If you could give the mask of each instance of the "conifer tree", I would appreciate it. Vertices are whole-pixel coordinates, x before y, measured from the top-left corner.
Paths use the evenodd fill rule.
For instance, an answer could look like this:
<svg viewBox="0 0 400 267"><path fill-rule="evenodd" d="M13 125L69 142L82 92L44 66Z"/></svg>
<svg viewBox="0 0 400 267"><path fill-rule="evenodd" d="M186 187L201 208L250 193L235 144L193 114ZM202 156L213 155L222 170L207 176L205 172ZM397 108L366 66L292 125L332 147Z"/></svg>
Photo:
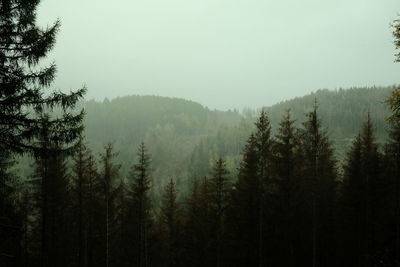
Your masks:
<svg viewBox="0 0 400 267"><path fill-rule="evenodd" d="M75 140L82 129L83 112L75 114L70 111L84 95L86 89L81 89L75 92L67 94L60 92L54 92L50 94L44 94L45 89L49 87L54 79L56 71L56 67L54 63L46 67L41 67L40 63L54 46L56 35L61 23L57 21L47 29L42 29L36 25L36 10L40 0L1 0L0 5L0 149L2 150L6 148L17 152L24 152L38 148L33 142L40 130L41 120L39 116L32 115L33 112L39 113L48 112L58 107L62 109L62 115L58 117L54 116L49 121L49 131L54 132L49 137L63 148L67 147Z"/></svg>
<svg viewBox="0 0 400 267"><path fill-rule="evenodd" d="M134 217L134 228L135 233L133 242L135 242L135 253L137 253L135 261L138 266L143 267L149 266L148 250L149 233L151 225L151 216L150 212L151 206L150 199L148 193L150 189L150 172L149 168L150 164L150 158L145 145L142 141L138 149L137 156L137 163L133 165L130 175L130 179L132 182L131 190L132 206L132 213Z"/></svg>
<svg viewBox="0 0 400 267"><path fill-rule="evenodd" d="M96 165L90 150L86 146L84 142L84 137L80 135L73 158L73 166L72 170L73 174L72 185L73 200L73 205L72 209L76 215L74 218L76 222L76 243L75 243L77 254L77 266L88 266L90 263L89 255L93 245L92 236L93 222L94 211L99 211L98 205L99 199L99 185L100 183Z"/></svg>
<svg viewBox="0 0 400 267"><path fill-rule="evenodd" d="M344 234L347 240L346 246L353 251L353 255L349 255L344 259L349 262L349 266L374 266L375 262L379 261L381 251L383 234L377 225L383 225L385 218L384 209L384 204L386 197L384 192L386 185L381 173L382 167L381 160L382 156L378 150L374 129L369 113L367 119L364 123L360 134L353 143L353 147L349 153L345 168L344 208L347 212L345 216L345 229Z"/></svg>
<svg viewBox="0 0 400 267"><path fill-rule="evenodd" d="M113 161L117 154L113 152L113 147L110 143L105 146L105 153L101 157L102 168L101 175L103 182L104 194L105 216L105 266L108 267L110 266L110 261L111 255L110 256L111 247L110 249L111 237L111 225L113 221L113 202L115 195L115 191L114 184L119 175L120 165L115 164Z"/></svg>
<svg viewBox="0 0 400 267"><path fill-rule="evenodd" d="M166 266L175 267L180 265L180 256L181 250L180 246L181 214L180 206L177 200L177 194L175 182L171 178L165 187L164 192L162 199L160 215L160 219L162 226L163 238L164 242L165 254L164 262Z"/></svg>
<svg viewBox="0 0 400 267"><path fill-rule="evenodd" d="M294 121L291 117L290 110L287 110L280 122L273 146L274 148L274 165L273 169L275 182L277 187L275 197L274 214L275 228L278 229L278 236L276 239L278 244L274 246L277 252L274 253L276 261L282 266L294 266L295 262L295 257L297 252L296 245L296 236L301 229L297 226L302 215L298 212L302 198L302 193L300 189L302 160L300 144L298 132L294 125Z"/></svg>
<svg viewBox="0 0 400 267"><path fill-rule="evenodd" d="M260 223L259 214L260 199L259 196L259 166L257 144L257 140L254 134L251 134L247 141L243 154L243 158L239 168L238 179L234 186L232 193L232 198L230 207L228 211L229 228L232 233L233 244L231 250L236 252L232 256L231 266L257 266L259 262L259 221Z"/></svg>
<svg viewBox="0 0 400 267"><path fill-rule="evenodd" d="M185 231L184 244L186 248L184 261L186 266L208 266L212 265L212 260L209 252L211 251L210 237L212 234L210 216L211 215L210 208L210 198L209 179L205 177L199 181L195 179L193 183L189 197L187 201L187 204L184 227Z"/></svg>
<svg viewBox="0 0 400 267"><path fill-rule="evenodd" d="M364 234L362 223L363 213L364 209L362 205L363 201L363 197L364 179L362 175L361 152L361 137L359 134L353 142L350 150L347 154L346 161L344 167L344 175L342 203L342 215L343 217L341 222L342 226L344 253L342 261L346 262L347 266L363 266L362 247L362 238Z"/></svg>
<svg viewBox="0 0 400 267"><path fill-rule="evenodd" d="M39 212L41 217L40 224L40 241L41 247L40 251L41 259L41 266L66 266L70 253L66 252L64 245L68 242L71 235L70 228L67 227L66 220L68 213L70 195L69 188L69 178L67 175L65 161L65 155L61 153L58 145L51 142L48 135L50 135L48 125L49 121L43 117L42 122L40 140L40 150L35 157L36 164L35 177L39 183L37 191L38 195Z"/></svg>
<svg viewBox="0 0 400 267"><path fill-rule="evenodd" d="M268 215L267 212L267 207L271 206L269 199L274 187L273 184L271 172L272 162L272 149L271 130L270 121L264 108L261 112L259 117L255 124L256 128L255 134L256 140L256 146L258 154L258 191L259 203L258 210L259 208L258 225L259 229L258 236L258 266L261 267L269 263L265 262L265 256L268 252L267 248L269 244L265 244L266 239L265 235L267 223L266 223Z"/></svg>
<svg viewBox="0 0 400 267"><path fill-rule="evenodd" d="M85 229L84 214L85 207L84 198L86 191L84 187L87 184L85 180L86 176L85 171L86 160L85 156L86 148L83 143L83 139L82 135L79 139L79 141L74 159L74 163L75 185L77 196L77 210L78 220L77 224L78 232L78 236L77 240L78 240L77 246L78 256L78 265L79 267L83 266L83 262L85 262L84 255L85 255L84 250L84 233Z"/></svg>
<svg viewBox="0 0 400 267"><path fill-rule="evenodd" d="M302 136L302 150L304 154L304 183L303 181L304 190L308 192L309 198L305 200L307 206L305 212L310 214L310 252L309 250L310 259L309 264L314 267L319 266L327 266L334 263L332 243L334 243L334 222L333 217L335 198L336 174L336 164L333 155L333 150L326 132L321 130L321 123L317 113L317 104L316 100L313 110L307 114L308 120L303 123Z"/></svg>
<svg viewBox="0 0 400 267"><path fill-rule="evenodd" d="M128 255L131 253L129 249L129 245L132 241L127 234L127 230L129 229L131 223L129 215L129 205L132 204L129 197L129 186L126 179L120 178L118 186L115 189L114 196L114 217L112 227L112 231L114 234L111 251L114 256L112 260L112 266L124 266L129 265L129 259Z"/></svg>
<svg viewBox="0 0 400 267"><path fill-rule="evenodd" d="M86 171L88 185L87 186L87 238L85 242L85 252L87 255L85 256L86 262L84 262L84 266L104 266L105 258L105 245L104 230L105 226L104 219L105 210L104 205L104 185L103 178L98 172L96 161L90 152L87 158Z"/></svg>
<svg viewBox="0 0 400 267"><path fill-rule="evenodd" d="M222 246L224 244L225 234L224 224L225 219L225 215L228 204L228 195L230 188L228 178L229 172L226 167L226 162L222 158L218 158L220 159L216 160L212 172L212 177L210 180L210 192L211 210L213 219L214 229L215 246L216 254L216 266L218 267L222 266L223 262L222 255L223 257Z"/></svg>

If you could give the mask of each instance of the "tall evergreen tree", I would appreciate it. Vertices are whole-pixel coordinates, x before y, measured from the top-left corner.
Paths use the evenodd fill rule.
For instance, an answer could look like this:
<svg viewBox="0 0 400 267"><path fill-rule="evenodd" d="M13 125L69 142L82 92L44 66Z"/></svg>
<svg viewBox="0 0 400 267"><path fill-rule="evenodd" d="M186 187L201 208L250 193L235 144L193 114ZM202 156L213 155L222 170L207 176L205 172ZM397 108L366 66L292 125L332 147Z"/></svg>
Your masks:
<svg viewBox="0 0 400 267"><path fill-rule="evenodd" d="M163 241L163 247L165 248L164 255L164 261L165 265L171 267L175 267L180 265L182 248L180 243L181 239L181 235L180 231L182 227L181 216L181 211L179 203L177 201L177 194L175 182L171 179L165 187L164 192L162 199L160 215L160 221L162 229Z"/></svg>
<svg viewBox="0 0 400 267"><path fill-rule="evenodd" d="M229 172L226 167L226 162L222 158L218 158L220 159L216 160L212 171L212 177L210 180L210 192L211 210L212 214L214 227L213 232L213 238L215 238L215 243L214 245L216 253L216 266L219 267L223 265L223 248L224 240L226 240L226 235L224 227L225 221L225 216L226 210L228 206L228 196L230 189L228 178Z"/></svg>
<svg viewBox="0 0 400 267"><path fill-rule="evenodd" d="M135 249L136 258L134 259L137 265L141 267L149 266L149 257L148 259L149 245L148 243L151 224L151 205L149 196L150 184L150 172L149 168L150 164L150 158L145 145L142 141L138 149L137 156L137 163L133 165L130 175L130 179L132 182L131 188L132 208L132 214L134 219L133 223L134 229L134 235Z"/></svg>
<svg viewBox="0 0 400 267"><path fill-rule="evenodd" d="M119 175L120 165L115 164L113 161L117 154L113 152L113 147L110 143L105 146L105 153L101 157L102 168L101 175L103 182L104 194L105 216L105 266L108 267L110 266L110 260L111 256L110 252L111 250L110 246L111 240L111 225L113 221L113 209L114 205L115 189L114 184Z"/></svg>
<svg viewBox="0 0 400 267"><path fill-rule="evenodd" d="M308 120L303 123L302 136L302 150L304 154L304 174L303 182L304 190L308 192L309 197L305 199L305 216L309 215L310 230L309 235L311 238L308 248L311 250L306 251L304 255L309 255L310 259L309 264L314 267L319 266L328 266L334 263L334 257L332 257L334 250L332 244L334 244L334 223L333 216L335 200L336 172L336 163L333 156L333 150L326 132L321 130L321 123L317 113L317 104L316 100L313 110L307 114Z"/></svg>
<svg viewBox="0 0 400 267"><path fill-rule="evenodd" d="M274 187L272 179L272 147L271 130L270 121L264 108L261 112L259 117L255 124L256 128L255 132L256 142L256 147L258 154L258 189L257 193L259 198L259 213L258 220L259 218L258 227L259 227L258 234L258 266L261 267L268 264L266 257L268 254L268 250L269 244L265 244L265 241L269 239L264 234L271 229L264 229L268 227L267 222L269 217L271 210L267 208L270 207L270 195L274 192Z"/></svg>
<svg viewBox="0 0 400 267"><path fill-rule="evenodd" d="M39 153L35 155L36 165L35 176L38 180L38 207L41 218L40 222L41 262L41 267L54 265L61 266L66 266L69 260L70 253L66 252L64 245L68 243L68 239L71 235L70 228L68 228L66 223L68 214L68 205L70 197L69 193L69 178L67 175L65 160L65 155L61 153L58 144L51 143L49 136L48 120L43 119L41 128L40 143L41 147Z"/></svg>
<svg viewBox="0 0 400 267"><path fill-rule="evenodd" d="M24 152L38 148L32 141L37 137L41 122L40 117L31 115L33 111L38 113L47 112L57 107L61 107L62 115L57 117L53 116L48 126L53 133L50 137L53 141L64 147L69 145L76 139L82 128L83 111L77 114L70 113L69 109L74 108L78 100L82 98L86 89L81 89L75 92L68 94L60 92L54 92L50 94L44 94L44 90L50 86L55 77L56 67L54 63L46 67L40 67L40 61L45 58L54 45L57 32L61 23L57 21L51 26L43 30L36 25L36 10L40 0L1 0L0 5L0 126L0 149L8 149L19 152Z"/></svg>
<svg viewBox="0 0 400 267"><path fill-rule="evenodd" d="M369 113L367 119L363 125L360 135L355 140L352 148L348 155L347 162L345 166L345 185L343 198L344 200L344 209L348 211L345 220L345 229L344 234L347 240L346 246L353 251L353 255L349 255L346 260L350 266L374 266L381 256L379 250L382 245L380 236L381 231L378 225L383 223L384 219L382 211L385 197L384 190L385 186L381 177L381 157L376 140L374 129Z"/></svg>
<svg viewBox="0 0 400 267"><path fill-rule="evenodd" d="M86 254L84 258L85 259L84 266L105 266L105 245L104 230L105 226L104 217L105 212L104 203L104 185L103 178L98 172L96 162L92 154L90 153L87 158L86 172L88 185L87 186L86 198L87 204L87 238L85 238L84 250Z"/></svg>
<svg viewBox="0 0 400 267"><path fill-rule="evenodd" d="M274 154L274 179L277 187L274 199L274 228L277 229L277 236L273 239L277 241L274 245L275 251L273 254L275 259L275 263L279 262L279 266L294 266L296 262L295 259L298 255L298 247L301 246L296 237L301 230L298 223L302 215L298 212L303 195L300 189L302 162L300 142L298 132L294 125L295 121L291 118L290 109L284 115L279 125L273 146Z"/></svg>
<svg viewBox="0 0 400 267"><path fill-rule="evenodd" d="M232 236L231 250L236 252L232 256L230 265L235 266L258 266L259 260L258 254L259 250L259 230L260 214L259 210L260 204L260 194L259 174L258 170L259 166L257 144L257 140L254 134L251 134L247 141L243 154L243 158L239 170L238 179L232 191L231 204L228 210L228 226Z"/></svg>
<svg viewBox="0 0 400 267"><path fill-rule="evenodd" d="M86 178L86 154L86 148L83 142L83 137L81 136L78 143L77 150L75 154L74 161L75 186L77 198L77 204L76 206L78 218L77 226L78 230L77 239L78 240L77 245L78 258L77 261L78 262L77 266L82 267L85 261L84 244L84 232L86 227L85 223L84 214L85 206L84 195L86 194L86 190L85 186L87 185Z"/></svg>
<svg viewBox="0 0 400 267"><path fill-rule="evenodd" d="M199 181L195 178L192 185L191 191L187 200L187 206L185 211L184 234L184 244L186 249L184 255L185 253L184 261L187 266L208 266L212 265L212 260L209 252L210 252L212 248L209 237L212 236L211 222L210 217L211 213L210 208L209 179L205 177Z"/></svg>

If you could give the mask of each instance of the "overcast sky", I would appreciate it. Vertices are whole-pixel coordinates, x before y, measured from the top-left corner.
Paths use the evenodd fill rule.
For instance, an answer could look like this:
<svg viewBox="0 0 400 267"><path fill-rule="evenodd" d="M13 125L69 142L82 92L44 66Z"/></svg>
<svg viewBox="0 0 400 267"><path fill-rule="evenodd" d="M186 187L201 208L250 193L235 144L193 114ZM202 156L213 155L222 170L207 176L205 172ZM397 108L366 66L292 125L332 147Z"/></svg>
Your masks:
<svg viewBox="0 0 400 267"><path fill-rule="evenodd" d="M60 17L62 24L56 46L48 58L57 62L58 72L54 87L64 90L75 89L86 83L88 90L87 99L101 99L136 94L155 95L181 97L199 102L211 108L226 109L269 105L322 88L334 89L358 86L391 85L400 83L400 63L394 64L394 48L390 24L400 12L400 0L88 0L42 0L38 13L40 25L47 25Z"/></svg>

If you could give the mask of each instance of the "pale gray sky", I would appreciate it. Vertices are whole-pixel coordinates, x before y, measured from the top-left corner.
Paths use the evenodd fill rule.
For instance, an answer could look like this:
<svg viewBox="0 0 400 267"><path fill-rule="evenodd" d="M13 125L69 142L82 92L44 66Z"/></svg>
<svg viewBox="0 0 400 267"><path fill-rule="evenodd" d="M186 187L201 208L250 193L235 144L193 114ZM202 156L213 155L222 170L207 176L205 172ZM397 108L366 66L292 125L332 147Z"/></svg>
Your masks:
<svg viewBox="0 0 400 267"><path fill-rule="evenodd" d="M334 89L344 87L400 84L400 63L394 64L394 52L390 24L400 12L400 0L88 0L42 0L38 13L40 25L46 25L60 17L62 24L56 46L49 58L57 63L59 72L54 86L63 90L75 89L86 83L89 90L87 97L99 99L136 94L149 94L179 97L193 100L212 108L226 109L269 105L322 88Z"/></svg>

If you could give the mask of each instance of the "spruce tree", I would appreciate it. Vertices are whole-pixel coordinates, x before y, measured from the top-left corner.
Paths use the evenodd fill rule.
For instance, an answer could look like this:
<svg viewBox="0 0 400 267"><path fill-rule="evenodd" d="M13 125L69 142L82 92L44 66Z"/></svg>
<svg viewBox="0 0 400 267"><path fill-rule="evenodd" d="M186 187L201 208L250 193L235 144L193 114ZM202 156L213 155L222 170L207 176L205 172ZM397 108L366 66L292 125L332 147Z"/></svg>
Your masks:
<svg viewBox="0 0 400 267"><path fill-rule="evenodd" d="M96 161L90 152L87 158L86 172L88 185L87 186L87 237L85 246L86 248L84 252L88 254L84 257L87 261L83 266L104 266L105 258L105 244L104 231L105 227L104 216L105 212L104 197L104 185L103 178L98 172Z"/></svg>
<svg viewBox="0 0 400 267"><path fill-rule="evenodd" d="M210 236L212 236L212 222L210 219L211 215L210 186L209 178L205 177L199 181L194 179L190 194L187 201L187 205L185 213L184 233L185 233L184 239L185 253L184 262L186 266L211 266L215 260L213 256L210 252L212 248L210 240Z"/></svg>
<svg viewBox="0 0 400 267"><path fill-rule="evenodd" d="M36 150L38 146L33 143L40 130L41 118L35 114L47 113L55 108L61 108L62 116L53 116L49 121L49 131L54 133L48 137L60 145L60 148L67 148L78 136L82 129L83 110L79 113L72 113L71 111L85 92L85 88L69 94L59 92L45 93L45 89L49 87L54 79L57 66L53 63L46 67L40 66L40 62L45 59L48 53L54 47L56 35L60 27L59 20L46 29L42 29L36 25L36 10L41 0L0 0L0 6L0 141L0 150L8 149L12 151L21 152Z"/></svg>
<svg viewBox="0 0 400 267"><path fill-rule="evenodd" d="M310 256L308 264L314 267L319 266L328 266L335 263L333 255L334 251L334 223L333 216L335 200L336 174L336 163L333 154L333 150L327 134L321 128L321 123L317 113L317 104L316 100L313 110L307 114L308 120L304 122L301 137L302 145L302 149L304 156L303 190L308 192L309 197L305 199L305 218L309 214L310 233L311 239L308 247L311 248L305 254Z"/></svg>
<svg viewBox="0 0 400 267"><path fill-rule="evenodd" d="M243 158L239 168L238 179L232 191L231 204L228 210L228 224L232 237L232 244L231 250L236 252L232 256L230 264L233 266L257 266L259 262L259 228L260 217L259 171L259 159L257 147L257 140L254 134L251 134L247 141L246 145L243 152Z"/></svg>
<svg viewBox="0 0 400 267"><path fill-rule="evenodd" d="M264 108L261 112L259 117L255 124L256 128L255 132L256 142L256 147L258 155L258 190L257 192L259 200L258 231L258 266L261 267L269 263L267 262L268 248L269 244L266 244L267 239L265 236L269 229L267 229L267 219L269 220L271 210L267 208L271 207L270 196L274 192L274 187L272 179L272 147L271 130L270 121Z"/></svg>
<svg viewBox="0 0 400 267"><path fill-rule="evenodd" d="M296 237L301 230L298 223L302 215L298 212L303 195L300 189L302 161L300 143L298 134L298 130L294 125L295 121L291 117L290 110L287 110L280 122L278 130L273 144L274 156L273 172L276 185L276 193L274 196L274 205L273 210L274 228L277 229L277 235L274 239L276 243L275 245L274 262L279 262L280 266L294 266L295 263L299 245Z"/></svg>
<svg viewBox="0 0 400 267"><path fill-rule="evenodd" d="M101 162L102 168L101 175L103 182L104 197L105 215L105 266L108 267L110 266L111 251L111 247L110 247L112 235L111 234L111 229L114 216L114 207L115 189L114 184L116 180L119 176L120 165L115 164L113 161L117 154L113 152L113 147L110 143L105 146L105 153L101 157Z"/></svg>
<svg viewBox="0 0 400 267"><path fill-rule="evenodd" d="M359 134L353 142L350 151L348 151L344 167L343 195L341 203L342 207L342 221L341 219L343 242L342 241L343 250L342 261L348 266L363 266L363 260L362 253L363 249L362 244L362 238L364 235L362 222L364 209L363 206L363 191L365 187L364 183L364 179L362 175L361 152L361 137Z"/></svg>
<svg viewBox="0 0 400 267"><path fill-rule="evenodd" d="M131 241L135 243L135 251L131 253L136 256L135 261L138 266L143 267L149 266L149 243L148 245L151 222L151 205L148 193L149 193L151 183L150 178L150 156L144 143L142 142L138 148L137 157L137 163L133 165L130 175L130 179L132 183L131 187L132 209L131 213L134 217L133 225L134 229L134 240Z"/></svg>
<svg viewBox="0 0 400 267"><path fill-rule="evenodd" d="M50 133L48 127L48 120L43 120L41 128L40 145L40 152L35 155L35 163L36 167L34 177L38 183L37 184L38 209L40 216L40 244L41 266L64 266L68 263L70 254L63 246L69 242L69 238L72 234L66 223L68 215L70 195L69 188L69 178L67 174L65 159L65 155L61 153L57 143L52 143L49 138ZM71 246L67 245L68 249Z"/></svg>
<svg viewBox="0 0 400 267"><path fill-rule="evenodd" d="M209 187L210 189L211 212L212 214L214 227L213 232L213 238L215 238L214 245L216 253L216 266L219 267L223 265L223 249L224 239L226 239L226 235L224 227L226 210L228 206L228 196L230 189L228 178L229 172L226 167L226 162L222 158L218 158L220 159L216 160L212 172L212 176Z"/></svg>
<svg viewBox="0 0 400 267"><path fill-rule="evenodd" d="M162 232L163 246L165 249L163 262L166 266L173 267L180 265L181 257L180 231L181 229L181 211L179 203L177 201L177 194L175 182L171 178L164 189L164 193L162 197L161 209L160 214L160 222L162 226Z"/></svg>

